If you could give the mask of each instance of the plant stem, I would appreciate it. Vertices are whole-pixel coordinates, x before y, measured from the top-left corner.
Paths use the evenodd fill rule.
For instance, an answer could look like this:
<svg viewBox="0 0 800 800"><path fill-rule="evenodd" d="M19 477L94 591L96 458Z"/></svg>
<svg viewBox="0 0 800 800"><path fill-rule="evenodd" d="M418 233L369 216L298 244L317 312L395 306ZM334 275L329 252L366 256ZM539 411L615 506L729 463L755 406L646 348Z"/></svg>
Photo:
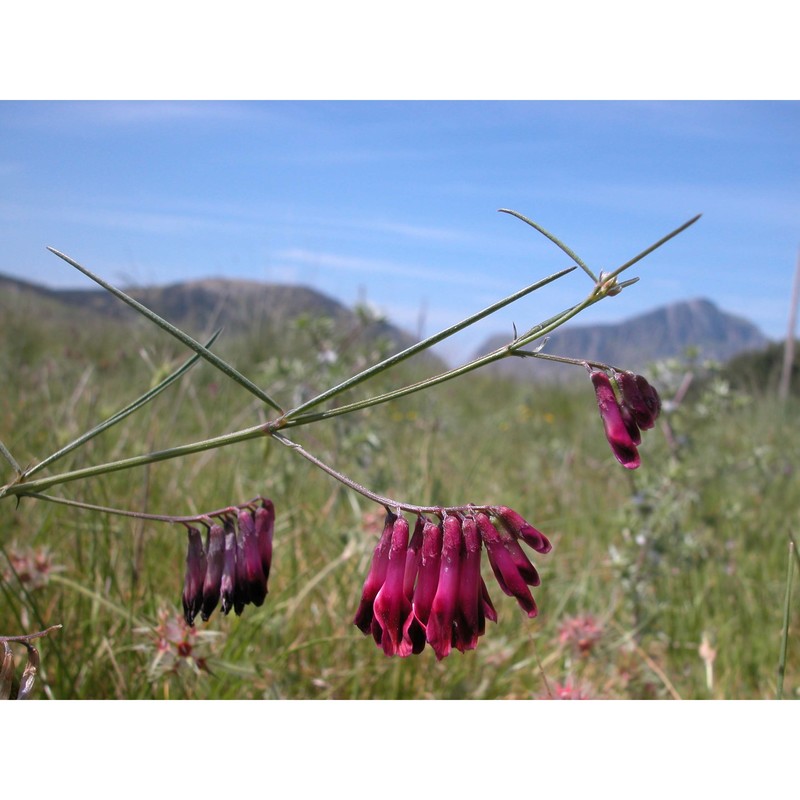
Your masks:
<svg viewBox="0 0 800 800"><path fill-rule="evenodd" d="M12 495L21 496L42 491L56 485L121 470L188 455L264 436L270 433L268 426L258 425L243 430L204 440L142 455L72 471L32 481L18 481L0 488L0 498Z"/></svg>
<svg viewBox="0 0 800 800"><path fill-rule="evenodd" d="M77 438L70 443L24 472L23 477L29 477L118 423L153 399L175 381L182 377L200 358L200 354L195 354L180 367L154 387L130 404ZM210 347L219 335L219 329L210 339L205 347Z"/></svg>
<svg viewBox="0 0 800 800"><path fill-rule="evenodd" d="M90 504L39 493L31 492L24 496L86 510L114 515L154 521L181 524L200 523L207 524L211 519L235 512L241 509L250 508L262 498L257 497L241 504L229 506L200 514L179 516L171 515L162 515L143 512L138 512Z"/></svg>
<svg viewBox="0 0 800 800"><path fill-rule="evenodd" d="M294 419L303 412L357 385L371 377L395 366L405 360L427 349L502 308L560 278L574 271L575 267L570 267L526 287L508 296L471 316L376 364L287 412L283 417L287 421Z"/></svg>
<svg viewBox="0 0 800 800"><path fill-rule="evenodd" d="M423 506L400 502L373 492L344 475L304 449L301 445L287 438L279 432L273 432L273 438L288 447L344 485L372 501L381 504L388 510L400 510L415 514L431 513L440 515L447 511L488 511L489 505L468 504L461 506Z"/></svg>
<svg viewBox="0 0 800 800"><path fill-rule="evenodd" d="M169 333L233 380L238 383L276 411L282 413L282 409L277 402L232 366L177 327L173 325L142 304L93 273L68 256L49 246L47 249L97 283L107 291L130 306L156 325Z"/></svg>
<svg viewBox="0 0 800 800"><path fill-rule="evenodd" d="M790 611L790 604L793 574L794 560L796 552L796 544L793 536L790 531L789 555L788 562L785 597L783 627L779 659L778 671L777 700L783 699L783 692L789 633Z"/></svg>

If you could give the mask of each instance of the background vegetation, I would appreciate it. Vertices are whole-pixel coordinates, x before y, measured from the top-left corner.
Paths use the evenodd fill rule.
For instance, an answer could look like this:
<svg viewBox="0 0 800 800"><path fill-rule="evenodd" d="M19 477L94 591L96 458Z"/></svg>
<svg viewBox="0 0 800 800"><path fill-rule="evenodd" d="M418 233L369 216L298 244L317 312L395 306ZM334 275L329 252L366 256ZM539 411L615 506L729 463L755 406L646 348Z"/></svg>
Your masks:
<svg viewBox="0 0 800 800"><path fill-rule="evenodd" d="M800 505L798 399L777 403L768 364L740 361L730 375L691 362L663 364L647 375L668 401L691 373L692 384L682 403L666 403L662 426L644 435L642 468L631 474L616 464L604 438L590 383L552 387L475 374L401 401L293 431L302 445L371 489L414 503L487 502L512 506L550 536L554 551L534 559L542 575L538 619L530 620L497 588L484 558L484 574L499 614L475 651L437 662L431 649L410 659L389 659L351 624L384 513L273 442L258 441L55 488L51 493L92 503L160 513L195 514L262 495L272 498L278 513L270 593L263 608L247 607L242 617L214 615L191 635L178 622L186 545L184 527L126 519L27 499L3 503L0 530L0 632L17 635L60 623L64 627L38 643L43 667L33 696L65 698L525 698L576 696L599 698L775 698L789 558L789 537ZM62 317L45 300L4 310L0 355L0 437L23 464L47 455L154 384L187 355L165 335L142 326ZM266 418L256 402L203 363L138 414L59 462L59 471L226 433ZM360 340L323 319L302 318L275 331L263 320L246 335L221 340L215 348L287 405L343 378L380 353L381 342ZM784 696L795 696L800 684L794 612L790 624ZM373 385L388 388L411 376L392 373Z"/></svg>

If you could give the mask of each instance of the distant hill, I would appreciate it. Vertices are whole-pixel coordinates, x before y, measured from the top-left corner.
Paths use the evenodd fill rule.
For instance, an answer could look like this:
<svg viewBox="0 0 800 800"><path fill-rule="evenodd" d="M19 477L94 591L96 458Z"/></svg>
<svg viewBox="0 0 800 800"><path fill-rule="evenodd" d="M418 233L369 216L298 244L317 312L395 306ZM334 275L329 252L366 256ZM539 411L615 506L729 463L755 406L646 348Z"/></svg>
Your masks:
<svg viewBox="0 0 800 800"><path fill-rule="evenodd" d="M642 370L652 361L684 354L688 348L695 348L699 358L725 361L742 352L764 348L770 342L756 326L744 319L724 312L707 299L696 299L669 305L615 324L575 325L567 324L551 335L543 352L567 357L599 361L634 370ZM493 366L499 373L533 379L568 379L574 373L569 367L534 359L506 359ZM482 355L508 343L508 336L493 336L478 349L475 355Z"/></svg>
<svg viewBox="0 0 800 800"><path fill-rule="evenodd" d="M195 335L206 334L222 326L227 333L244 331L248 326L267 321L273 326L304 315L330 318L348 330L364 326L363 333L366 337L387 339L397 351L417 341L407 333L382 319L366 318L331 298L308 287L223 279L205 279L155 287L125 288L125 292L169 321ZM84 319L88 316L118 320L141 319L132 309L102 289L52 289L0 275L0 310L8 303L29 305L33 299L43 300L50 314L62 312L73 318L77 310Z"/></svg>

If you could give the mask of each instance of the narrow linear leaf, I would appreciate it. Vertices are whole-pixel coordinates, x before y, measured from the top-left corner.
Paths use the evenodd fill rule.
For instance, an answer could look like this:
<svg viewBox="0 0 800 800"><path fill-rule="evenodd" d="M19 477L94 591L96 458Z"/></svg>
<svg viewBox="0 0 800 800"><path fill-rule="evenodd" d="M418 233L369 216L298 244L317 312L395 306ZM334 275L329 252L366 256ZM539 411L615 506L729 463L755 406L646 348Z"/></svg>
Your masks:
<svg viewBox="0 0 800 800"><path fill-rule="evenodd" d="M13 457L1 440L0 443L0 453L8 462L17 474L19 475L23 472L17 461Z"/></svg>
<svg viewBox="0 0 800 800"><path fill-rule="evenodd" d="M508 209L502 208L497 211L514 216L532 227L555 244L581 267L588 276L596 283L597 279L589 267L564 243L559 239L537 223L518 212Z"/></svg>
<svg viewBox="0 0 800 800"><path fill-rule="evenodd" d="M304 411L325 401L361 383L377 373L390 369L405 360L429 348L504 307L574 271L576 267L570 267L545 278L518 291L455 324L437 333L374 365L290 411L285 416L287 420L296 417Z"/></svg>
<svg viewBox="0 0 800 800"><path fill-rule="evenodd" d="M645 257L688 228L700 219L703 214L697 214L686 222L666 235L615 270L605 276L606 281L612 279Z"/></svg>
<svg viewBox="0 0 800 800"><path fill-rule="evenodd" d="M107 291L133 308L154 324L166 331L210 363L230 378L239 384L275 410L282 414L282 408L267 394L223 359L212 352L186 333L167 321L145 306L87 269L65 254L51 247L47 247L48 250L84 274Z"/></svg>
<svg viewBox="0 0 800 800"><path fill-rule="evenodd" d="M154 387L127 406L77 438L73 441L34 466L25 473L25 477L31 476L111 427L144 406L181 377L202 357L199 353L189 359L179 368ZM221 332L221 328L214 333L205 346L210 348Z"/></svg>
<svg viewBox="0 0 800 800"><path fill-rule="evenodd" d="M783 699L784 684L786 668L791 610L791 600L794 560L797 555L797 548L795 538L790 530L789 535L790 540L789 547L787 572L781 641L778 668L778 679L776 697L779 700Z"/></svg>

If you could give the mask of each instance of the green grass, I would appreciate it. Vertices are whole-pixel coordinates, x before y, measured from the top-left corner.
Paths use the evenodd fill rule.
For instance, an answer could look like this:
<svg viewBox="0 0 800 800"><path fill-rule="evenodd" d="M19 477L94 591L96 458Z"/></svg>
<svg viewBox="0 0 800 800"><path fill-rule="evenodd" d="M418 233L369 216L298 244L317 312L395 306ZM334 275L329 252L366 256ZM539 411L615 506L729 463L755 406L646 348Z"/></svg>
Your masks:
<svg viewBox="0 0 800 800"><path fill-rule="evenodd" d="M476 651L437 662L431 650L410 659L389 659L352 625L382 512L274 442L258 441L54 488L51 493L87 502L156 513L191 514L266 495L278 511L270 592L264 607L198 624L197 653L207 657L208 672L184 664L175 672L154 672L153 632L162 614L179 614L186 538L182 527L122 518L27 499L4 501L0 540L0 632L10 635L64 625L38 644L43 665L34 695L72 698L530 698L546 695L569 681L594 698L775 698L783 627L789 533L797 525L800 489L794 455L800 451L796 398L784 407L767 395L721 392L711 383L689 404L667 414L675 449L660 429L644 433L642 468L632 475L616 464L605 441L589 381L571 388L541 387L491 379L478 373L397 402L297 429L293 438L349 476L378 492L417 504L485 502L513 506L553 539L553 552L535 559L543 583L535 593L541 616L531 621L498 589L485 562L483 572L501 619L482 638ZM23 309L6 323L0 353L4 390L0 398L0 438L23 466L42 458L136 397L187 356L174 342L141 327L75 326L69 331ZM49 471L66 470L221 434L267 419L257 401L203 364L141 412L63 459ZM340 380L377 353L353 346L334 364L313 362L315 332L307 324L281 333L291 348L272 337L221 341L216 349L265 389L288 404ZM7 570L4 553L45 546L58 569L42 587L25 586ZM561 624L575 615L592 615L603 633L585 656L558 640ZM783 697L796 697L798 687L796 614L791 613ZM700 649L704 636L716 652L710 684ZM376 382L381 390L396 386L394 373Z"/></svg>

